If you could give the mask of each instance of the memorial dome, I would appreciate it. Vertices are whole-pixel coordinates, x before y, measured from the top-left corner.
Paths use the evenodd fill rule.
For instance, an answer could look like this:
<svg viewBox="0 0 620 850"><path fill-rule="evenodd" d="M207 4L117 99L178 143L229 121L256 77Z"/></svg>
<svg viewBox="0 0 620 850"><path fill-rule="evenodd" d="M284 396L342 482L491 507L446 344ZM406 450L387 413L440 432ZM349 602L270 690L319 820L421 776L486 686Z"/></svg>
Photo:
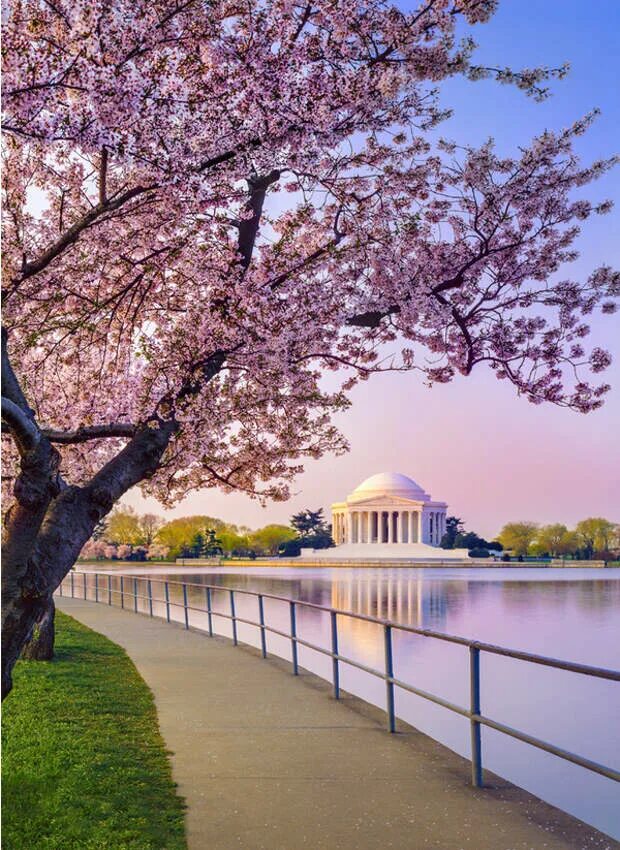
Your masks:
<svg viewBox="0 0 620 850"><path fill-rule="evenodd" d="M354 500L363 499L368 499L381 496L394 496L413 500L428 501L430 497L419 484L404 474L392 472L385 472L372 475L357 486L349 498Z"/></svg>

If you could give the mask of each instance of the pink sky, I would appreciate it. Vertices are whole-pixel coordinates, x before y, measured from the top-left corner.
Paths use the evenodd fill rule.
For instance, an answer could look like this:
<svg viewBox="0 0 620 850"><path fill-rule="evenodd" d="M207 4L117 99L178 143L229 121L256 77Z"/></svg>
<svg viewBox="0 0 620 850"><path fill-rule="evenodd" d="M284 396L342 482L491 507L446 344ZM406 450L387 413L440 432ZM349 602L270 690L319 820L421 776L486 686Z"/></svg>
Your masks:
<svg viewBox="0 0 620 850"><path fill-rule="evenodd" d="M352 393L353 406L337 421L352 446L349 455L310 463L296 482L296 495L288 502L262 507L245 496L209 490L194 493L169 512L134 491L124 500L138 509L173 516L202 513L254 528L271 522L287 523L294 511L322 506L328 511L330 504L345 497L363 479L379 471L399 471L411 476L436 498L449 502L449 512L464 518L468 527L485 536L494 536L506 521L524 519L571 524L587 516L601 515L620 522L620 462L618 458L620 409L620 323L616 315L593 323L595 343L611 350L616 362L604 377L614 387L603 409L586 416L548 406L536 407L516 397L513 390L483 369L470 377L428 390L416 374L378 375ZM455 108L455 116L440 128L443 135L478 144L493 134L500 149L509 153L546 128L566 127L594 107L602 108L602 116L580 144L580 152L586 160L618 153L620 110L616 86L620 8L615 0L598 0L596 16L578 0L528 0L528 15L523 15L523 4L504 2L492 23L475 33L482 46L480 61L509 63L517 67L572 62L570 77L555 86L552 99L536 105L514 89L486 83L449 82L444 101ZM617 210L609 216L586 225L580 244L582 257L561 276L587 275L598 263L619 264L619 214ZM594 187L594 197L620 199L620 168Z"/></svg>

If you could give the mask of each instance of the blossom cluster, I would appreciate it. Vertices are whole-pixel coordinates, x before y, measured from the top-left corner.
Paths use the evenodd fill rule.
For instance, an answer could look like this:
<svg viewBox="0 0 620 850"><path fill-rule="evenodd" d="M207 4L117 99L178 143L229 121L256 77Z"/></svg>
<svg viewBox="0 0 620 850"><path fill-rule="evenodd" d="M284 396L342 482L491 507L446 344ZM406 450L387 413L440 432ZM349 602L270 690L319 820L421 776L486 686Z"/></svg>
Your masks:
<svg viewBox="0 0 620 850"><path fill-rule="evenodd" d="M608 386L590 381L611 362L606 351L584 348L590 314L614 312L619 274L603 264L583 282L557 276L576 257L575 242L584 219L609 211L610 203L576 199L575 193L606 172L613 160L581 165L573 150L574 137L587 129L590 117L561 133L544 133L514 157L502 157L490 143L471 149L446 141L434 146L427 131L445 115L434 84L456 73L472 78L494 75L537 96L554 71L477 69L472 63L473 41L455 42L456 26L483 24L495 10L496 0L435 0L407 13L382 0L308 4L281 0L176 4L168 0L107 2L23 0L12 8L5 29L5 320L19 377L42 428L70 432L108 424L156 427L174 420L174 432L159 468L142 483L145 490L170 503L195 487L214 486L282 499L304 459L347 450L332 417L348 405L348 389L376 370L418 370L431 382L445 382L484 363L533 403L548 401L586 412L599 406ZM123 447L126 437L115 435L60 444L65 475L81 484ZM33 212L32 191L45 201Z"/></svg>

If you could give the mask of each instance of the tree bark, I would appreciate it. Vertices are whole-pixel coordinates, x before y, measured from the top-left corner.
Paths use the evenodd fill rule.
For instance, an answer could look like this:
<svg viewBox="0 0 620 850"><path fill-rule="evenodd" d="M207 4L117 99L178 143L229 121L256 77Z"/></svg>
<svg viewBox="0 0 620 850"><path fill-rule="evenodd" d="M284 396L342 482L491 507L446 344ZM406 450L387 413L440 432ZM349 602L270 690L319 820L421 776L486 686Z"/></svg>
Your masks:
<svg viewBox="0 0 620 850"><path fill-rule="evenodd" d="M53 659L54 655L55 627L55 603L51 596L39 620L35 624L30 638L22 649L21 658L29 660L48 661Z"/></svg>

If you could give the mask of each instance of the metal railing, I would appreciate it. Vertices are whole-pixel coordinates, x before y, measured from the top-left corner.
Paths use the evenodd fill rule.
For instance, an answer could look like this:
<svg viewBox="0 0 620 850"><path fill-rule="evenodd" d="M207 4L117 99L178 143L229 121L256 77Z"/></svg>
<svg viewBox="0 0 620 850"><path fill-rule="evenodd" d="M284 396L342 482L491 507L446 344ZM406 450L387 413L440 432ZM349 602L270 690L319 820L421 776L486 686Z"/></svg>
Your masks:
<svg viewBox="0 0 620 850"><path fill-rule="evenodd" d="M155 617L153 603L162 603L167 623L171 621L171 607L182 608L184 629L190 629L190 611L207 615L208 635L214 637L213 621L215 617L231 621L233 645L238 645L237 624L242 623L259 629L261 656L267 658L267 632L290 640L293 675L299 674L298 650L301 646L331 658L333 695L340 699L340 664L347 664L385 681L387 728L390 733L396 732L395 688L411 693L468 719L471 733L471 767L472 785L483 788L482 740L481 727L485 726L620 783L620 771L588 759L483 715L481 711L480 653L488 653L593 677L620 682L620 671L570 662L393 622L379 618L267 593L221 586L115 574L71 571L58 588L59 595L64 596L68 583L71 597L88 600L88 577L94 577L93 601L113 605L113 596L120 597L120 607L125 608L126 598L133 603L134 612L138 612L138 600L145 601L149 617ZM396 630L467 647L469 652L470 705L466 708L394 677L393 634ZM383 629L384 647L384 670L378 670L340 654L338 640L338 617L345 617L378 625ZM297 632L297 610L300 606L329 614L331 639L329 649L302 639ZM290 631L284 631L268 624L265 619L265 598L285 603L289 606ZM236 594L257 598L259 620L251 620L237 615L235 603ZM197 588L204 593L204 608L189 605L187 587ZM227 594L229 598L229 612L215 610L213 603L213 591ZM181 586L182 601L172 600L170 594L170 585ZM164 598L153 596L153 583L163 585ZM138 580L146 582L146 596L138 594ZM113 588L113 579L120 579L119 588ZM128 578L132 583L128 592L125 582ZM102 587L103 580L104 599L100 599Z"/></svg>

